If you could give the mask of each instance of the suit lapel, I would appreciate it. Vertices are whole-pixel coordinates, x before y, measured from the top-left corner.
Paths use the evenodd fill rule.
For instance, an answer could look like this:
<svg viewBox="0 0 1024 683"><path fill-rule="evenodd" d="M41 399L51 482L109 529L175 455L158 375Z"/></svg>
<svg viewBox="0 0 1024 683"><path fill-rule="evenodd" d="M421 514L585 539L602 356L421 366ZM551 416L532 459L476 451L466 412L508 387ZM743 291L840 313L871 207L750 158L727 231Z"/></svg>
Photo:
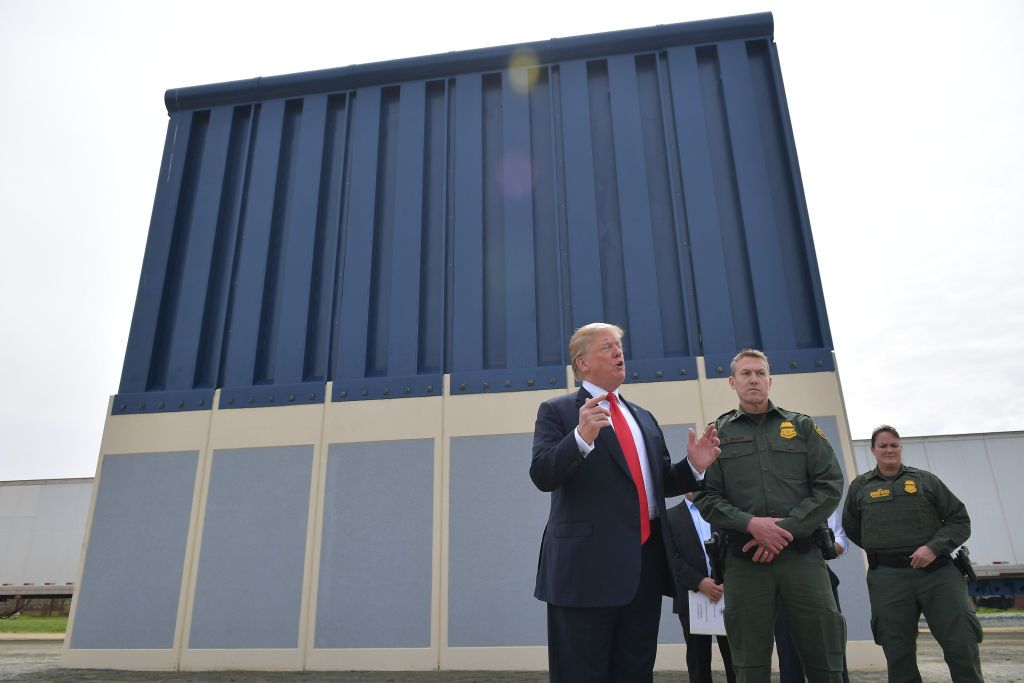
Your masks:
<svg viewBox="0 0 1024 683"><path fill-rule="evenodd" d="M576 403L577 409L581 407L588 400L593 397L586 389L581 386L578 391L576 397Z"/></svg>

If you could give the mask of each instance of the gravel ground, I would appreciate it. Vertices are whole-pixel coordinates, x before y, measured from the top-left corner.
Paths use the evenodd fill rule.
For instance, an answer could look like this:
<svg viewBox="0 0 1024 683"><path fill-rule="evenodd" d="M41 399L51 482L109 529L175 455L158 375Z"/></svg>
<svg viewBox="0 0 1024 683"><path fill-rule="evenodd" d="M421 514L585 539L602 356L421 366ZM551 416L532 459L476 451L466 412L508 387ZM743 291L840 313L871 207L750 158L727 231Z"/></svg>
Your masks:
<svg viewBox="0 0 1024 683"><path fill-rule="evenodd" d="M148 672L62 669L58 667L62 645L62 641L0 640L0 681L71 682L163 683L168 682L225 683L255 683L289 681L336 681L350 683L469 683L473 682L544 683L548 679L544 672L496 672L460 671L426 672ZM1003 626L987 630L982 647L983 669L987 683L1005 683L1024 682L1024 629ZM925 683L950 681L939 647L929 635L923 633L919 641L919 664ZM850 674L851 681L858 683L885 683L885 672L854 672ZM655 683L680 683L688 679L684 672L656 672ZM715 681L725 681L724 673L717 672Z"/></svg>

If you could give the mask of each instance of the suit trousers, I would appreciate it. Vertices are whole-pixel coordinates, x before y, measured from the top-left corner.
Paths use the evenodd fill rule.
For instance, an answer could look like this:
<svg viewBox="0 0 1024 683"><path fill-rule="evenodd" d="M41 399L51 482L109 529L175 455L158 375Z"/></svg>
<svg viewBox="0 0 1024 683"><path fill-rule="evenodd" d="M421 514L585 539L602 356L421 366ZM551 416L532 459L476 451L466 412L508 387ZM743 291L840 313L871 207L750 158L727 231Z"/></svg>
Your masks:
<svg viewBox="0 0 1024 683"><path fill-rule="evenodd" d="M637 591L632 601L626 605L609 607L569 607L549 604L547 609L549 674L551 683L652 683L661 611L663 588L670 579L664 545L657 520L651 520L651 535L642 548L641 573Z"/></svg>
<svg viewBox="0 0 1024 683"><path fill-rule="evenodd" d="M728 683L735 683L736 678L732 664L729 643L726 637L690 633L688 613L680 613L679 618L683 631L686 644L686 660L689 683L712 683L711 665L712 657L712 638L717 638L719 650L723 660Z"/></svg>

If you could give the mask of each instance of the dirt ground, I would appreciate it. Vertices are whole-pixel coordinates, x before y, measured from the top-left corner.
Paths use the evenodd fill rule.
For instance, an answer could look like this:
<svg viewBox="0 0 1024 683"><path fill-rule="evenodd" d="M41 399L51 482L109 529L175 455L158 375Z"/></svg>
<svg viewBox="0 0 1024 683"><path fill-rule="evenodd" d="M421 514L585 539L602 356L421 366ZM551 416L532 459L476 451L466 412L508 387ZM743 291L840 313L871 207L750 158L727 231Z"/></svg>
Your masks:
<svg viewBox="0 0 1024 683"><path fill-rule="evenodd" d="M151 683L179 682L212 683L254 683L292 681L335 681L349 683L491 683L542 683L548 680L545 672L489 672L467 671L423 672L181 672L176 673L62 669L58 666L63 641L0 640L0 681ZM1009 629L987 630L982 647L983 669L987 683L1024 682L1024 629ZM941 652L933 639L923 633L919 641L919 664L925 683L950 681ZM849 680L858 683L885 683L885 672L864 672L852 671ZM680 683L689 679L684 672L656 672L655 683ZM726 681L723 673L716 673L716 681Z"/></svg>

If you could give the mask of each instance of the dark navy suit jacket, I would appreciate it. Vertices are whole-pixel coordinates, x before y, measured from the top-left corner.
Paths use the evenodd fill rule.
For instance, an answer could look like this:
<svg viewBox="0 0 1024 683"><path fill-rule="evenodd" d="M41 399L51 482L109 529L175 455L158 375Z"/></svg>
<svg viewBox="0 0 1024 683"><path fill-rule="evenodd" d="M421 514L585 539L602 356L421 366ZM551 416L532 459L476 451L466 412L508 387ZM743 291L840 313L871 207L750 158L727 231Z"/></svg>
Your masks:
<svg viewBox="0 0 1024 683"><path fill-rule="evenodd" d="M592 396L582 387L575 395L567 394L541 403L536 422L530 475L538 489L551 493L550 511L540 551L535 597L550 604L569 607L609 607L627 605L636 594L640 578L641 562L638 501L635 486L612 427L601 429L592 452L584 458L573 435L579 420L579 408ZM635 418L644 437L652 482L648 497L653 496L660 518L665 521L665 496L679 495L699 487L685 458L673 466L662 431L651 413L619 397ZM662 594L676 595L670 570L665 566ZM662 524L660 541L668 547L668 524Z"/></svg>

